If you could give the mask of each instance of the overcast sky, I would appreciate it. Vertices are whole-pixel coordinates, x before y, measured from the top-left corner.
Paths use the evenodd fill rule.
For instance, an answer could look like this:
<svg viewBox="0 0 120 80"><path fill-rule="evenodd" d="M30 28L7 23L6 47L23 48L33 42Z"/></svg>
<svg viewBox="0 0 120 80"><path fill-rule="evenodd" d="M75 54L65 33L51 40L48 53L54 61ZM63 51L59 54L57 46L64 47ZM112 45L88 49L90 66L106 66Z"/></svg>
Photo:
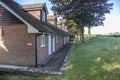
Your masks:
<svg viewBox="0 0 120 80"><path fill-rule="evenodd" d="M114 4L113 9L111 12L111 14L107 14L106 16L106 20L104 22L104 26L94 27L92 29L92 33L95 34L103 34L115 32L120 32L120 0L109 0ZM52 7L52 4L48 1L50 0L14 0L21 4L26 4L35 3L46 2L49 12L50 15L53 14L50 8ZM87 33L87 29L85 29L86 31Z"/></svg>

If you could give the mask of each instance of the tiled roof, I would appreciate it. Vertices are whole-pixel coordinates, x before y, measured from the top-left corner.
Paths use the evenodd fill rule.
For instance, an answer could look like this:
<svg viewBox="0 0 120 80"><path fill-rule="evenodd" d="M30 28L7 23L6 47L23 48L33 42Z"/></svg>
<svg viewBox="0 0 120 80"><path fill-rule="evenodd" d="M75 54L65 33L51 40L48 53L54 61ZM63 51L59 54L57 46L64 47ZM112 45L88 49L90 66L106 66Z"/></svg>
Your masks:
<svg viewBox="0 0 120 80"><path fill-rule="evenodd" d="M48 32L55 33L55 31L54 31L47 26L43 24L41 23L43 22L41 22L36 18L29 14L30 13L24 12L24 11L21 6L22 5L20 5L12 0L1 0L1 2L2 2L6 5L13 11L26 21L30 24L41 32Z"/></svg>
<svg viewBox="0 0 120 80"><path fill-rule="evenodd" d="M32 8L40 8L45 4L43 3L36 3L34 4L25 4L21 6L25 9Z"/></svg>
<svg viewBox="0 0 120 80"><path fill-rule="evenodd" d="M54 20L56 17L52 15L48 15L47 18L47 20Z"/></svg>
<svg viewBox="0 0 120 80"><path fill-rule="evenodd" d="M40 10L41 8L41 11L44 7L46 10L47 14L49 14L48 10L46 6L46 3L36 3L32 4L27 4L21 5L23 9L27 11L36 10Z"/></svg>
<svg viewBox="0 0 120 80"><path fill-rule="evenodd" d="M55 28L52 24L51 26L53 27L50 27L50 25L46 23L44 23L39 20L27 12L24 11L21 5L20 5L12 0L0 0L0 2L5 3L3 4L8 5L6 6L10 8L8 9L10 9L18 15L20 16L18 17L20 17L35 28L41 32L53 33L56 34L63 35L67 35L66 32L62 31L56 27Z"/></svg>
<svg viewBox="0 0 120 80"><path fill-rule="evenodd" d="M59 28L52 25L53 24L48 23L47 25L51 27L52 29L56 31L57 34L66 35L68 36L69 34L61 29L59 29Z"/></svg>

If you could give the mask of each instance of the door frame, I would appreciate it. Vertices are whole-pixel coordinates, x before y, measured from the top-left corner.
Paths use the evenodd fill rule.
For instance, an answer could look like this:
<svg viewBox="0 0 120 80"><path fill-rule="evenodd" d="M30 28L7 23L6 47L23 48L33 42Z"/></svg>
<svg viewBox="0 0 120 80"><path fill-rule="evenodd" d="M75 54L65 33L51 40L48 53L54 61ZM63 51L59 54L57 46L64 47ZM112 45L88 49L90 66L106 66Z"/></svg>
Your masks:
<svg viewBox="0 0 120 80"><path fill-rule="evenodd" d="M55 52L55 36L54 33L52 39L53 37L52 41L53 40L52 44L53 42L53 50L51 51Z"/></svg>
<svg viewBox="0 0 120 80"><path fill-rule="evenodd" d="M48 36L48 55L51 55L52 53L52 43L51 45L52 37L50 33Z"/></svg>

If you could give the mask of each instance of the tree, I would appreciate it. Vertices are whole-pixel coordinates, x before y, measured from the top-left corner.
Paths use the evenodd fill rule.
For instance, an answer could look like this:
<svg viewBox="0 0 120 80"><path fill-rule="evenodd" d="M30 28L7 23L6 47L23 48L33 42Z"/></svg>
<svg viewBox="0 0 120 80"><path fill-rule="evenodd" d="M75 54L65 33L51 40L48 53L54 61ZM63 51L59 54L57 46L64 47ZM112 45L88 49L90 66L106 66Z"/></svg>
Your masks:
<svg viewBox="0 0 120 80"><path fill-rule="evenodd" d="M82 38L82 42L84 42L84 28L85 26L89 26L91 27L96 26L103 25L103 21L105 20L105 14L110 13L111 8L112 10L112 5L114 4L110 3L109 4L109 0L49 0L53 3L54 7L53 5L52 9L55 13L56 14L61 15L65 18L70 18L74 20L79 26L80 32Z"/></svg>
<svg viewBox="0 0 120 80"><path fill-rule="evenodd" d="M88 35L91 35L91 28L92 27L88 26Z"/></svg>
<svg viewBox="0 0 120 80"><path fill-rule="evenodd" d="M67 18L64 23L67 28L68 33L70 33L72 35L77 36L77 40L79 37L78 38L80 31L78 28L79 28L77 24L75 23L77 22L73 22L75 21L71 19L67 20Z"/></svg>

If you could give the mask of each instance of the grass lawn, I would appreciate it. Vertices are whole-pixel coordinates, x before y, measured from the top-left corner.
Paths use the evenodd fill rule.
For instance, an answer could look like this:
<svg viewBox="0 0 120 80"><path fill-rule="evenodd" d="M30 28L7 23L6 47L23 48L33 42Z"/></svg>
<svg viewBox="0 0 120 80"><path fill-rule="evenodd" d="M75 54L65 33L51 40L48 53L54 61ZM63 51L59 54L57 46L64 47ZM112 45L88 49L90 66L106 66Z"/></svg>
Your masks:
<svg viewBox="0 0 120 80"><path fill-rule="evenodd" d="M106 37L96 37L87 41L86 43L82 44L77 44L73 45L70 59L69 60L68 64L66 68L67 70L65 74L61 76L46 76L34 77L18 75L2 75L0 76L0 80L120 80L120 38Z"/></svg>

